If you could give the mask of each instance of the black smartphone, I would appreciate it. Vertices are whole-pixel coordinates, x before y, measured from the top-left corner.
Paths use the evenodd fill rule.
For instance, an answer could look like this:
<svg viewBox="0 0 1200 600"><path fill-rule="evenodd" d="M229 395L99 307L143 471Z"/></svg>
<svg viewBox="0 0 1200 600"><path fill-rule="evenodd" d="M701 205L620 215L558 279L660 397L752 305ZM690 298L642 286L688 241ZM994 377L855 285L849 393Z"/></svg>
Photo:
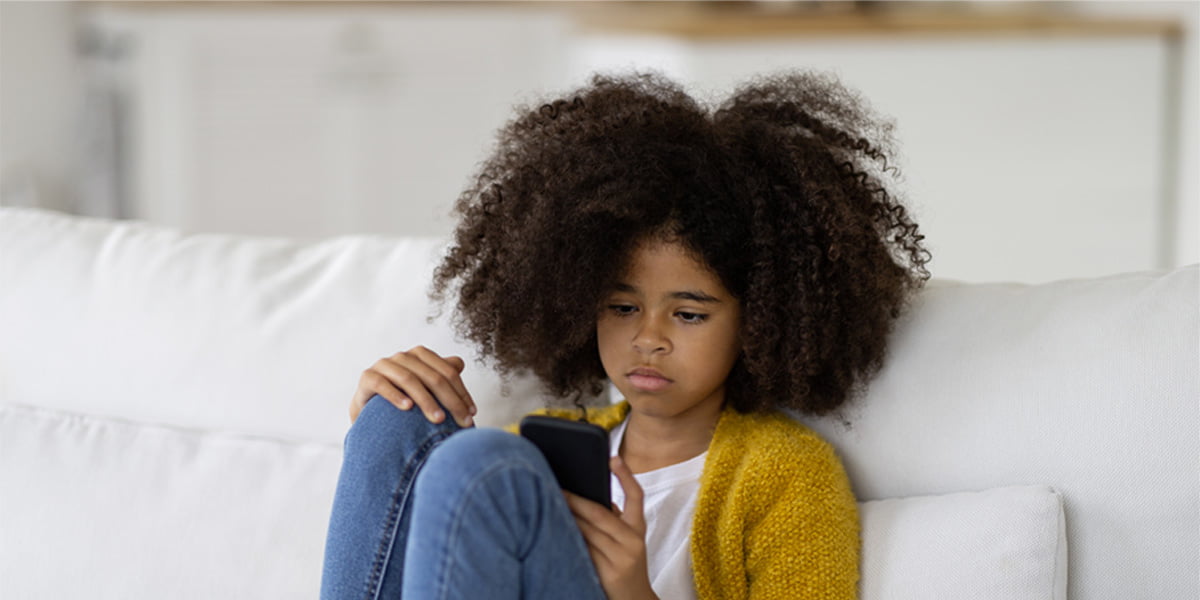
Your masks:
<svg viewBox="0 0 1200 600"><path fill-rule="evenodd" d="M606 508L611 508L609 457L609 439L607 431L596 425L587 422L537 415L523 417L519 425L520 434L535 444L546 458L561 488L599 503Z"/></svg>

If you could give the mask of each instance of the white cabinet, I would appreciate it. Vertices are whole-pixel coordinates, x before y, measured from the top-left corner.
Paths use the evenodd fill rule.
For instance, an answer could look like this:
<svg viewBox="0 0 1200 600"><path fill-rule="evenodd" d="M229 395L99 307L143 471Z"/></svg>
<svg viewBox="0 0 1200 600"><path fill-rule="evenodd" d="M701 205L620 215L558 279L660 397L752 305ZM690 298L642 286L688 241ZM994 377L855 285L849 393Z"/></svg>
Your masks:
<svg viewBox="0 0 1200 600"><path fill-rule="evenodd" d="M107 10L96 14L96 22L114 35L126 35L132 49L127 66L133 103L130 181L135 191L137 216L194 230L314 237L358 232L443 236L453 225L448 215L455 199L520 94L559 84L565 67L555 52L563 46L564 29L555 15L514 15L507 11L313 7L245 9L223 8Z"/></svg>
<svg viewBox="0 0 1200 600"><path fill-rule="evenodd" d="M1169 46L1158 32L1022 34L828 36L802 32L765 38L584 27L570 10L457 5L327 5L142 7L136 4L104 6L91 16L97 27L129 37L133 50L128 63L132 99L130 180L138 216L195 230L313 237L356 232L445 236L454 225L448 211L516 104L577 85L594 69L658 67L707 99L720 98L748 76L778 68L809 67L836 71L879 111L896 119L904 194L928 237L934 276L959 279L1036 281L1166 266L1173 204L1163 183L1174 157L1166 149Z"/></svg>

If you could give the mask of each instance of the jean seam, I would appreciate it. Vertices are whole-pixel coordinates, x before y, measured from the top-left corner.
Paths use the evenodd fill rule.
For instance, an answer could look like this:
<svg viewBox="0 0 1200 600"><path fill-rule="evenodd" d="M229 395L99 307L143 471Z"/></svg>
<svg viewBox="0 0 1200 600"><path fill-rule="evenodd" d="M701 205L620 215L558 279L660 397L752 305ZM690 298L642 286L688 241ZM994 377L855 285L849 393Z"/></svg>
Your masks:
<svg viewBox="0 0 1200 600"><path fill-rule="evenodd" d="M456 505L452 515L451 523L453 524L451 531L447 533L447 547L453 547L461 529L463 520L461 517L468 503L466 501L483 480L503 470L514 470L518 468L523 468L529 471L536 471L535 467L527 462L523 461L517 463L497 464L475 477L461 496L461 501ZM447 596L449 591L448 586L450 580L447 576L453 568L454 552L447 552L438 568L438 579L435 583L436 597L444 600Z"/></svg>
<svg viewBox="0 0 1200 600"><path fill-rule="evenodd" d="M405 506L411 499L410 493L420 467L425 463L432 448L449 436L453 431L437 430L412 453L414 459L404 465L401 478L401 485L394 490L380 541L367 582L367 599L378 600L382 587L382 577L396 543L397 528Z"/></svg>

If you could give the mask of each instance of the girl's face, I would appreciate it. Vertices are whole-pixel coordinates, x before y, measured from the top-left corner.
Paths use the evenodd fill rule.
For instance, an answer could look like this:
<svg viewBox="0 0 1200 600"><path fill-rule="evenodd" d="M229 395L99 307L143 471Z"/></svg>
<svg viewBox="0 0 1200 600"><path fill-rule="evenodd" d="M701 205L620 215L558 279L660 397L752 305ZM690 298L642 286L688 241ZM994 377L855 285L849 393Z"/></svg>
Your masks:
<svg viewBox="0 0 1200 600"><path fill-rule="evenodd" d="M654 241L640 244L633 254L628 268L603 303L597 323L599 353L605 372L636 412L666 418L683 415L690 410L719 408L724 399L725 381L739 354L740 305L714 274L677 243Z"/></svg>

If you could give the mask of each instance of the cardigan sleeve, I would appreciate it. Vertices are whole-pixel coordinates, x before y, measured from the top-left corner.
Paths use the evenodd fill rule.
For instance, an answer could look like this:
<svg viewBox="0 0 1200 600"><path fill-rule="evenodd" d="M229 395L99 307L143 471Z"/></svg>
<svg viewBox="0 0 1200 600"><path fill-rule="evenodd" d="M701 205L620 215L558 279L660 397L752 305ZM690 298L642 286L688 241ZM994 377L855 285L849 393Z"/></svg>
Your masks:
<svg viewBox="0 0 1200 600"><path fill-rule="evenodd" d="M762 471L753 478L758 483L760 498L770 499L746 514L746 570L750 600L792 599L846 600L856 598L859 572L860 529L856 502L842 464L831 446L813 434L805 437L790 449L787 457L777 456L773 460L757 462Z"/></svg>

